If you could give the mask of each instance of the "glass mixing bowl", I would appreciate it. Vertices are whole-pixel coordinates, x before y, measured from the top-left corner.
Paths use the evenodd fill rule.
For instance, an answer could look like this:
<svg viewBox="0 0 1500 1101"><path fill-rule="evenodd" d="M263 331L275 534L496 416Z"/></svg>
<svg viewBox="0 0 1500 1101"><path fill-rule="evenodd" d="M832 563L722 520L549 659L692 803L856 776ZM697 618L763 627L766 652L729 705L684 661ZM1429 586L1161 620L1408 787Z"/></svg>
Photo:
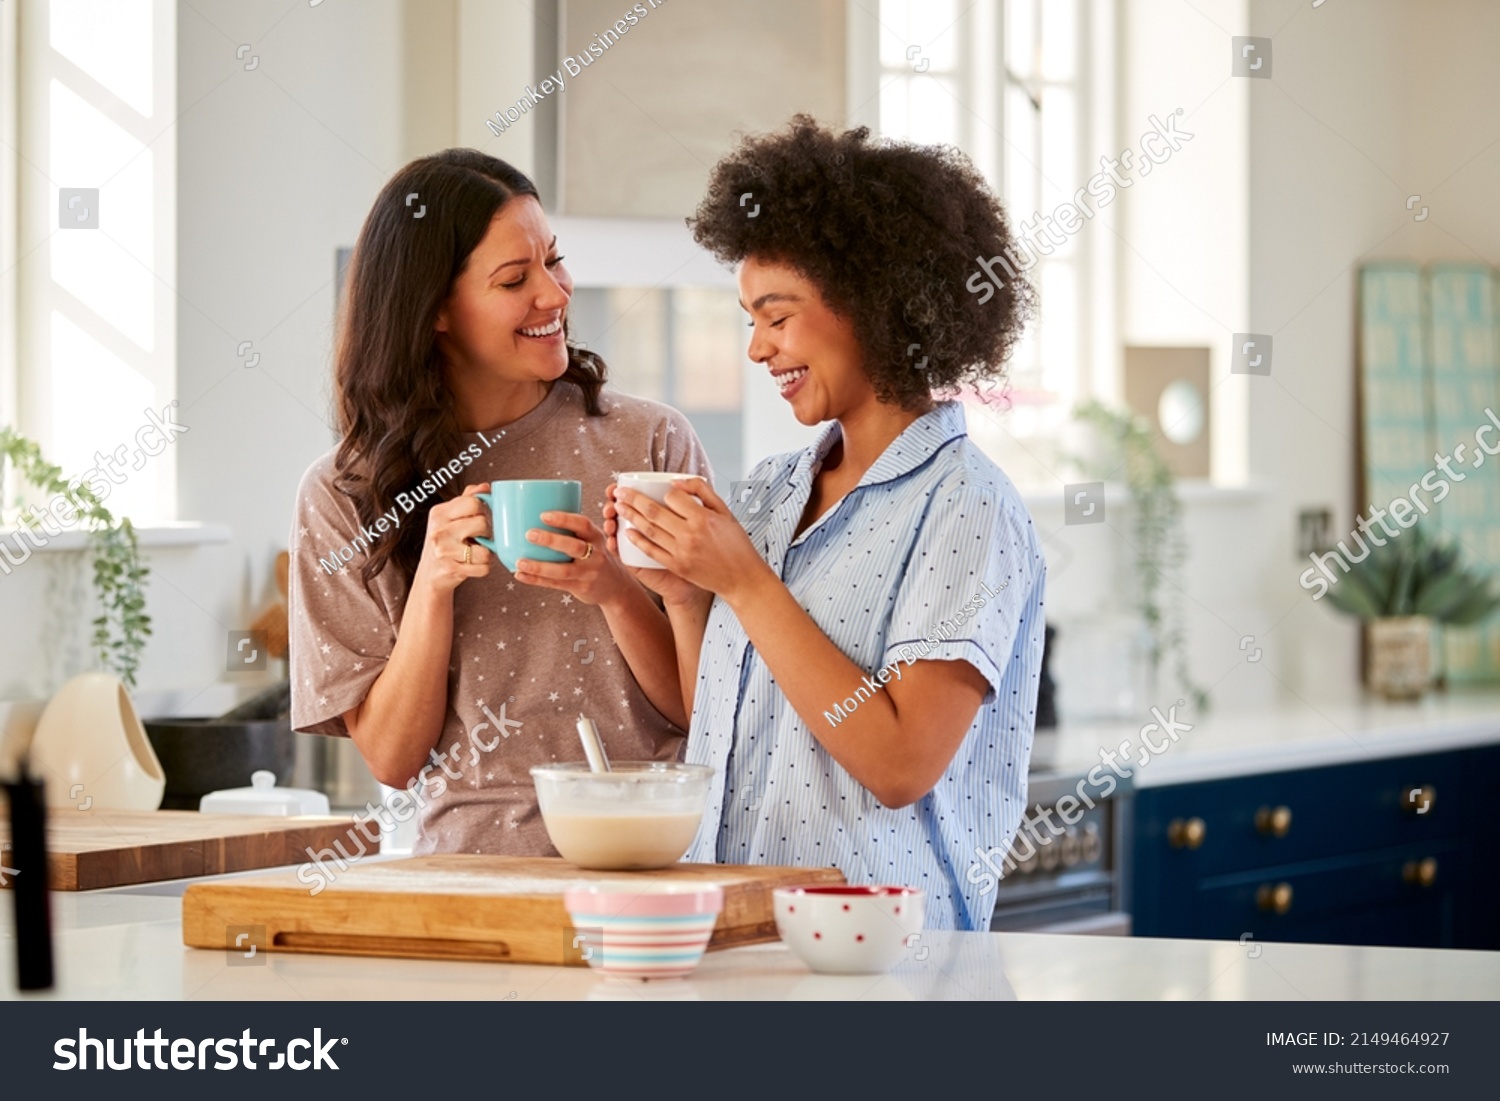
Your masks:
<svg viewBox="0 0 1500 1101"><path fill-rule="evenodd" d="M691 844L701 822L714 769L709 766L653 761L614 763L609 773L594 773L585 762L532 767L532 775L543 820L554 848L566 859L580 868L614 870L662 868L678 862Z"/></svg>

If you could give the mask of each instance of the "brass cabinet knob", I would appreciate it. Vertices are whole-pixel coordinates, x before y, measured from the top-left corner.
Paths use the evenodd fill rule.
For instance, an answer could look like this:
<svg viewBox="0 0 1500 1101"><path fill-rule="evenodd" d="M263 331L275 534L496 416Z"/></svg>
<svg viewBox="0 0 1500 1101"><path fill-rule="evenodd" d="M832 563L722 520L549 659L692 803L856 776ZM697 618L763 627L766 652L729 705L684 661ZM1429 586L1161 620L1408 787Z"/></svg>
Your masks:
<svg viewBox="0 0 1500 1101"><path fill-rule="evenodd" d="M1259 887L1256 894L1257 905L1263 911L1285 914L1290 910L1293 899L1293 887L1288 883L1282 882L1274 885L1266 884Z"/></svg>
<svg viewBox="0 0 1500 1101"><path fill-rule="evenodd" d="M1292 821L1292 813L1289 807L1281 805L1274 808L1263 806L1256 812L1255 823L1257 831L1263 835L1279 838L1284 837L1289 833Z"/></svg>
<svg viewBox="0 0 1500 1101"><path fill-rule="evenodd" d="M1435 884L1438 868L1436 858L1428 857L1419 861L1415 860L1407 861L1403 867L1402 875L1405 882L1427 888Z"/></svg>
<svg viewBox="0 0 1500 1101"><path fill-rule="evenodd" d="M1401 795L1401 807L1407 812L1418 815L1427 815L1435 805L1436 797L1435 786L1424 784L1422 785L1409 785L1404 788Z"/></svg>
<svg viewBox="0 0 1500 1101"><path fill-rule="evenodd" d="M1192 817L1187 819L1174 819L1168 824L1167 835L1169 844L1174 848L1198 849L1206 838L1206 824L1201 818Z"/></svg>

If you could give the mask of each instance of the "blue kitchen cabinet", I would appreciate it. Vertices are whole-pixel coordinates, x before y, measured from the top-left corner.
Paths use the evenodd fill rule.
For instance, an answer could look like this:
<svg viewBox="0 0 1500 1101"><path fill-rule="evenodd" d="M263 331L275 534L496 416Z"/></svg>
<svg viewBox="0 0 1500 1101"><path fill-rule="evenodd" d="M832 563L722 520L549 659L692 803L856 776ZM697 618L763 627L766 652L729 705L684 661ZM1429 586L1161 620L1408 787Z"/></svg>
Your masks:
<svg viewBox="0 0 1500 1101"><path fill-rule="evenodd" d="M1500 949L1500 840L1496 834L1496 807L1500 807L1500 747L1485 747L1138 790L1133 801L1134 828L1128 887L1134 933L1146 936Z"/></svg>
<svg viewBox="0 0 1500 1101"><path fill-rule="evenodd" d="M1500 949L1500 746L1468 752L1466 756L1464 817L1461 831L1471 844L1470 876L1462 906L1457 916L1458 942L1461 947Z"/></svg>

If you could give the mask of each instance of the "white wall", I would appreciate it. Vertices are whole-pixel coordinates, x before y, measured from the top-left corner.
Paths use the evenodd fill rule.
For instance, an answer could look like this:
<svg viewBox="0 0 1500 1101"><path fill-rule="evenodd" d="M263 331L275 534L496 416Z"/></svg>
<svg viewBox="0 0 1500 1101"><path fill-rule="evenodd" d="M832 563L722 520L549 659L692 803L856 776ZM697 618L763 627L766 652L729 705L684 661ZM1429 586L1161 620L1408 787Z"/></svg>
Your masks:
<svg viewBox="0 0 1500 1101"><path fill-rule="evenodd" d="M274 553L286 547L296 488L304 468L334 442L329 387L336 246L352 244L371 200L402 159L401 4L394 0L273 10L251 0L182 3L179 20L179 259L181 292L178 378L182 420L191 427L180 443L180 517L226 523L234 533L229 545L188 555L198 569L178 579L164 561L150 593L162 641L192 644L182 663L166 667L153 659L143 687L174 687L224 678L225 631L245 628L262 601L275 593L270 582ZM261 358L254 368L244 368L235 351L247 339ZM246 72L234 52L248 42L259 66Z"/></svg>
<svg viewBox="0 0 1500 1101"><path fill-rule="evenodd" d="M1354 623L1311 601L1298 584L1294 521L1300 508L1332 507L1338 533L1355 518L1355 317L1358 268L1373 259L1497 261L1500 235L1492 198L1500 189L1500 155L1491 108L1500 98L1500 71L1491 56L1500 36L1500 6L1471 0L1329 2L1315 9L1304 0L1225 0L1186 6L1172 0L1135 0L1119 4L1121 92L1116 124L1121 146L1135 141L1146 115L1182 105L1193 142L1125 193L1117 244L1122 343L1208 344L1212 350L1215 479L1253 487L1245 495L1188 495L1186 528L1193 557L1184 575L1192 668L1225 710L1277 698L1315 701L1349 696L1358 686L1358 631ZM1062 526L1060 502L1035 505L1055 569L1048 610L1063 621L1087 618L1129 600L1129 520L1122 507L1105 528ZM1230 333L1266 332L1274 337L1273 374L1264 378L1228 374ZM1273 75L1268 81L1229 76L1233 35L1273 37ZM1412 193L1431 211L1420 224L1404 206ZM1261 662L1244 660L1259 646Z"/></svg>
<svg viewBox="0 0 1500 1101"><path fill-rule="evenodd" d="M1133 142L1144 115L1183 104L1193 142L1126 193L1119 251L1122 341L1207 344L1212 348L1214 468L1220 482L1245 482L1253 493L1186 498L1191 561L1185 573L1190 649L1197 679L1217 686L1216 705L1225 710L1277 698L1316 701L1349 696L1358 686L1358 631L1354 623L1311 601L1296 579L1306 564L1295 559L1295 517L1300 508L1333 507L1336 532L1346 532L1355 515L1355 313L1358 266L1375 259L1497 261L1500 226L1492 211L1500 173L1492 104L1500 100L1500 70L1490 56L1500 37L1500 6L1471 0L1329 2L1314 10L1305 0L1223 0L1188 7L1170 0L1132 0L1116 9L1122 23L1120 141ZM1129 583L1128 519L1121 509L1117 532L1061 525L1060 504L1037 503L1059 565L1048 608L1066 620L1118 604ZM1266 332L1275 337L1271 377L1230 376L1227 359L1231 332ZM1232 35L1273 37L1273 76L1268 80L1229 77ZM1430 216L1419 224L1405 207L1408 194L1421 194ZM1258 664L1244 660L1257 646L1264 652Z"/></svg>
<svg viewBox="0 0 1500 1101"><path fill-rule="evenodd" d="M1304 693L1357 677L1356 634L1349 622L1312 603L1295 581L1303 566L1289 560L1297 506L1332 504L1337 533L1346 533L1355 518L1355 297L1360 264L1385 259L1500 262L1500 223L1493 204L1500 191L1500 152L1495 107L1500 100L1500 68L1494 61L1500 38L1500 5L1479 0L1379 0L1311 6L1284 0L1252 0L1250 34L1274 35L1274 80L1251 83L1251 316L1258 330L1275 334L1274 374L1250 390L1251 476L1277 486L1277 501L1258 537L1277 548L1265 581L1267 614L1283 620L1274 637L1296 658L1283 672ZM1420 224L1404 204L1415 193L1430 213Z"/></svg>
<svg viewBox="0 0 1500 1101"><path fill-rule="evenodd" d="M458 144L475 148L508 161L528 175L535 170L534 155L536 117L528 114L496 137L484 124L497 110L512 106L532 81L535 27L529 4L488 0L457 0L457 65L450 77L457 83L455 132ZM434 72L431 79L438 79L441 74Z"/></svg>

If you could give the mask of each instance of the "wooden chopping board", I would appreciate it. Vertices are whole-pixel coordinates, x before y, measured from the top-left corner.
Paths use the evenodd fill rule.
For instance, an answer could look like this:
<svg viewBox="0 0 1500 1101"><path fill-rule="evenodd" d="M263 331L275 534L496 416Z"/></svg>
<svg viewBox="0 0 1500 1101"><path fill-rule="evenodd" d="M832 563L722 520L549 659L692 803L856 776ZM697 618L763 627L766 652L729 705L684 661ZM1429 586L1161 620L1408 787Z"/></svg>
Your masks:
<svg viewBox="0 0 1500 1101"><path fill-rule="evenodd" d="M284 817L200 814L194 811L84 811L48 808L49 883L53 890L77 891L276 867L308 861L306 848L319 852L338 839L349 853L359 851L348 835L353 826L353 818L329 816ZM9 847L8 823L0 815L0 848ZM356 832L355 838L372 851L379 847Z"/></svg>
<svg viewBox="0 0 1500 1101"><path fill-rule="evenodd" d="M646 872L582 871L562 859L463 854L445 854L327 868L333 880L325 885L308 870L247 878L189 885L183 897L183 938L187 946L223 950L230 943L229 930L256 929L255 942L262 950L366 956L569 964L584 964L563 899L565 889L590 882L663 879L717 883L724 891L724 904L709 946L713 949L776 940L771 891L778 886L845 883L838 869L687 864Z"/></svg>

